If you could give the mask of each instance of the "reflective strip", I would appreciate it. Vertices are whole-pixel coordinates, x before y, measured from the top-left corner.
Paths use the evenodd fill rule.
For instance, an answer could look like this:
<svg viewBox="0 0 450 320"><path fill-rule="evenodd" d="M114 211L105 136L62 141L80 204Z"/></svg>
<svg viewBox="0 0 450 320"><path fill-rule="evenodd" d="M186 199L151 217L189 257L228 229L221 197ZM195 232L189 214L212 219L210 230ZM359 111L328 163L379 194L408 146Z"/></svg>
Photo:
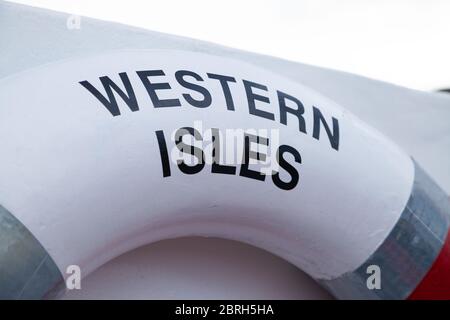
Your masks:
<svg viewBox="0 0 450 320"><path fill-rule="evenodd" d="M447 234L449 225L450 203L448 197L415 162L415 173L413 189L407 204L399 220L387 238L369 259L355 270L332 280L320 280L319 282L336 297L342 299L406 299L414 290L427 274L443 248ZM369 275L366 268L372 265L380 266L381 274L381 289L368 289L367 282Z"/></svg>
<svg viewBox="0 0 450 320"><path fill-rule="evenodd" d="M0 299L38 299L54 297L60 291L58 287L64 284L63 278L58 268L52 259L34 236L28 231L24 225L13 216L10 212L0 205Z"/></svg>

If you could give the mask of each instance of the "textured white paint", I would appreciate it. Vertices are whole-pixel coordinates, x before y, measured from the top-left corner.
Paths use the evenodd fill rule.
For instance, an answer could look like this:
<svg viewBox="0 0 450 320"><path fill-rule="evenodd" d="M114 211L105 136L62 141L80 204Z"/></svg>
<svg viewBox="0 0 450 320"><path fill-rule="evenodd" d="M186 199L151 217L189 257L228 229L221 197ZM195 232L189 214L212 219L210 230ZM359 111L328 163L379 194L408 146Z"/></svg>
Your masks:
<svg viewBox="0 0 450 320"><path fill-rule="evenodd" d="M356 268L366 260L384 240L399 218L409 197L414 174L411 159L382 135L366 126L355 117L313 90L264 70L236 60L185 51L153 50L126 50L59 62L5 78L0 84L0 148L4 153L0 170L0 190L3 205L16 215L42 243L63 271L67 265L76 264L87 270L92 270L121 253L156 240L194 235L216 236L246 242L265 249L290 261L315 278L331 279ZM300 175L300 184L293 191L284 191L275 187L268 178L265 183L236 176L210 174L207 167L198 175L188 176L173 168L172 177L163 180L155 131L163 129L167 137L180 128L193 125L200 120L204 129L279 129L280 144L286 144L300 151L303 164L295 165ZM181 97L186 90L174 82L173 75L177 70L192 70L206 78L208 72L234 76L238 81L232 88L236 111L227 111L222 92L216 81L203 82L213 96L213 105L205 109L191 107L185 101L180 108L152 108L151 102L135 71L163 69L173 89L160 93L161 98ZM121 116L113 118L98 101L77 82L87 79L99 87L98 77L107 75L116 80L118 72L128 72L142 110L133 113L123 109ZM276 122L249 114L242 78L268 85L271 103L259 108L275 113ZM296 96L304 104L307 135L299 132L297 117L288 117L288 126L280 124L275 89ZM329 122L332 116L339 120L340 134L339 151L332 149L323 128L320 141L312 138L312 106L318 107Z"/></svg>

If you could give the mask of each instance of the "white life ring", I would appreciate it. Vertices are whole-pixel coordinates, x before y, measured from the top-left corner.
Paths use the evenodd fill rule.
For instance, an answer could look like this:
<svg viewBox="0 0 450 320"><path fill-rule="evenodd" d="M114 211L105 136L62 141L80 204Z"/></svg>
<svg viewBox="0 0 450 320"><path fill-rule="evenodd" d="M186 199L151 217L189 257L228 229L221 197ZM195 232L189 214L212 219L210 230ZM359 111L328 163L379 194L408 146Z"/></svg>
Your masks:
<svg viewBox="0 0 450 320"><path fill-rule="evenodd" d="M191 235L212 236L242 241L270 251L304 270L338 298L373 298L402 299L410 297L449 297L449 279L440 284L434 284L436 274L441 275L448 264L448 202L442 192L414 162L411 158L381 134L363 123L343 108L312 89L241 61L194 52L163 50L128 50L111 52L49 64L0 80L0 231L0 269L6 276L0 279L0 298L44 298L60 291L67 266L77 265L87 274L111 259L129 250L154 241ZM372 272L382 272L381 287L367 282Z"/></svg>

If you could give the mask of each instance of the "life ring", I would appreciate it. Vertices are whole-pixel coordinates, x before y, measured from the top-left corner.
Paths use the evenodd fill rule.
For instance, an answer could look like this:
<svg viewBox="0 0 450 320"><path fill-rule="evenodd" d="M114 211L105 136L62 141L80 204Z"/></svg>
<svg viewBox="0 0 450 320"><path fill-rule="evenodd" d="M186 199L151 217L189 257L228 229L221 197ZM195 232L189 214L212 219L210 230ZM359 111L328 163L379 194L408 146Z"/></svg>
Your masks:
<svg viewBox="0 0 450 320"><path fill-rule="evenodd" d="M176 50L125 50L104 53L45 65L0 80L0 205L0 298L49 298L63 289L66 266L79 265L85 276L109 260L129 250L154 241L191 235L213 236L242 241L270 251L304 270L338 298L366 299L449 298L450 294L448 224L449 205L446 195L411 158L382 134L369 127L343 108L314 90L268 71L237 60L200 53ZM381 272L380 286L369 287L368 278L374 267Z"/></svg>

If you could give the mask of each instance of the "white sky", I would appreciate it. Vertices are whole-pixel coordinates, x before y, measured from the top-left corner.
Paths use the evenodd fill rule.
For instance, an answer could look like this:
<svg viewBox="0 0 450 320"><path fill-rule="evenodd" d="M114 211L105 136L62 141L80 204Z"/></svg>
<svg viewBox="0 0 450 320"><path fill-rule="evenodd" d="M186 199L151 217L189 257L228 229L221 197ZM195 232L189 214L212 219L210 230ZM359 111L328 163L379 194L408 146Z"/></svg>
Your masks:
<svg viewBox="0 0 450 320"><path fill-rule="evenodd" d="M342 70L418 89L429 90L450 86L450 0L444 0L228 0L222 1L204 0L29 0L12 0L17 2L141 27L152 30L192 37L247 50L281 57L300 62Z"/></svg>

